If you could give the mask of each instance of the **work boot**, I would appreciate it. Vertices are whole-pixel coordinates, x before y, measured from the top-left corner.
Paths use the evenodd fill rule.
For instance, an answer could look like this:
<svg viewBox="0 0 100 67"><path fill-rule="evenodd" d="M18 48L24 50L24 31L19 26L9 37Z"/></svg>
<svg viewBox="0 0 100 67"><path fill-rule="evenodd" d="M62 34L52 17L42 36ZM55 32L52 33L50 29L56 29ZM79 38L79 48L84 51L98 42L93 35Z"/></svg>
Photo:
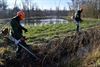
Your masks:
<svg viewBox="0 0 100 67"><path fill-rule="evenodd" d="M21 57L21 52L17 53L19 52L16 52L16 59L20 59Z"/></svg>
<svg viewBox="0 0 100 67"><path fill-rule="evenodd" d="M16 58L21 58L21 49L23 49L19 46L18 45L16 52Z"/></svg>

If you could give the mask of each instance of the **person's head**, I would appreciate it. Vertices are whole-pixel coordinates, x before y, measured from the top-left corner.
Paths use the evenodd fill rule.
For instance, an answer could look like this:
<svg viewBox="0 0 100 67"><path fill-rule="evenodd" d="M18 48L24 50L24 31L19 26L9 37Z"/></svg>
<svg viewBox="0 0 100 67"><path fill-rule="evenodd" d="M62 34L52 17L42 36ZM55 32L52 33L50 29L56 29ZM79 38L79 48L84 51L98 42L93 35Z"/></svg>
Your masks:
<svg viewBox="0 0 100 67"><path fill-rule="evenodd" d="M80 9L81 13L83 10L81 7Z"/></svg>
<svg viewBox="0 0 100 67"><path fill-rule="evenodd" d="M18 16L20 20L24 20L25 16L24 10L23 12L22 10L17 12L17 16Z"/></svg>
<svg viewBox="0 0 100 67"><path fill-rule="evenodd" d="M78 9L77 13L80 13L84 10L81 8L79 9Z"/></svg>

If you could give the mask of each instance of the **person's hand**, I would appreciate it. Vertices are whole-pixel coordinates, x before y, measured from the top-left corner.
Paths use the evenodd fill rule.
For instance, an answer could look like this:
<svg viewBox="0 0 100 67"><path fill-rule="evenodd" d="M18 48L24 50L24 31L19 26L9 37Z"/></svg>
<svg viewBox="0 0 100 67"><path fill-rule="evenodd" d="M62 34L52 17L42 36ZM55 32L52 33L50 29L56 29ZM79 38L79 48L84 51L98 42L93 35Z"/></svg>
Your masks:
<svg viewBox="0 0 100 67"><path fill-rule="evenodd" d="M23 31L28 32L28 30L26 29Z"/></svg>

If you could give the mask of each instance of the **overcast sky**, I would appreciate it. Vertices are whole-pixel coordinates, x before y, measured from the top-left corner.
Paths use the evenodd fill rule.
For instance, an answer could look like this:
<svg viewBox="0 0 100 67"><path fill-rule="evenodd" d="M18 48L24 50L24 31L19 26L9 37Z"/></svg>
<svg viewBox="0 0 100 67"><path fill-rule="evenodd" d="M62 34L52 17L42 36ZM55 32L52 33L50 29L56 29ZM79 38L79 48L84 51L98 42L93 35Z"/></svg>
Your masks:
<svg viewBox="0 0 100 67"><path fill-rule="evenodd" d="M60 9L63 9L65 7L68 11L69 8L68 3L71 3L71 0L30 0L29 1L31 1L31 3L34 3L38 8L43 9L51 9L49 8L54 9L56 9L57 5ZM14 6L15 0L8 0L7 2L9 7L7 8L13 8ZM17 0L16 4L21 8L22 8L22 5L21 0ZM25 1L28 1L29 0L27 0ZM23 0L23 1L24 1L24 0Z"/></svg>

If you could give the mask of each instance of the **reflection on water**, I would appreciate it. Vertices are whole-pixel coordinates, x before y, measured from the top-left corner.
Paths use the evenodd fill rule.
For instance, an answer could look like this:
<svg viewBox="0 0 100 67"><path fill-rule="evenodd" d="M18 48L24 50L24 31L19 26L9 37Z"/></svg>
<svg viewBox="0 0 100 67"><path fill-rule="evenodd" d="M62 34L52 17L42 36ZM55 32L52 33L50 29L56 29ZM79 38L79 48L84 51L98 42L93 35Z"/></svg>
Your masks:
<svg viewBox="0 0 100 67"><path fill-rule="evenodd" d="M34 26L40 25L40 26L48 24L52 24L63 23L68 23L68 21L63 19L42 19L40 20L34 20Z"/></svg>
<svg viewBox="0 0 100 67"><path fill-rule="evenodd" d="M40 25L40 26L49 24L53 24L64 23L68 23L68 21L64 19L50 18L52 19L34 19L21 21L21 25L24 26L25 26L23 22L27 22L26 23L28 22L29 25L34 25L35 26ZM4 23L5 21L5 23L10 22L11 19L0 19L0 23Z"/></svg>

